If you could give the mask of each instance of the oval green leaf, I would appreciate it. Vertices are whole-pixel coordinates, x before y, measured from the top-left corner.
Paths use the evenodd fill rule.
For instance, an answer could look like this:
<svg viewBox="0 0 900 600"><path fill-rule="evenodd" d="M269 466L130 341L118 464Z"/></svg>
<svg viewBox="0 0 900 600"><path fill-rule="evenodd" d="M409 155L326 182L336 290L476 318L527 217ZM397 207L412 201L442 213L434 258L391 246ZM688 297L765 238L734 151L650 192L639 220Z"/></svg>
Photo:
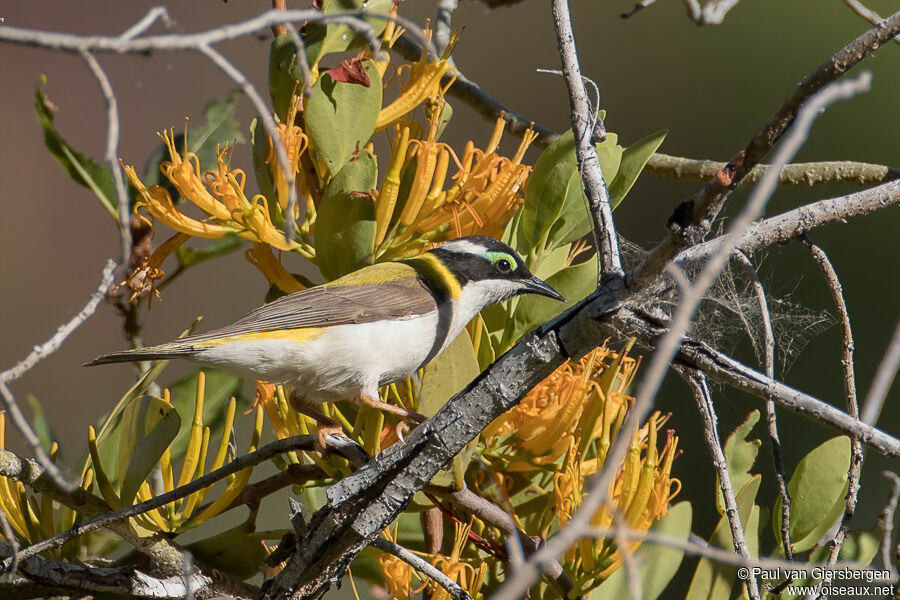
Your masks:
<svg viewBox="0 0 900 600"><path fill-rule="evenodd" d="M326 188L319 209L316 224L315 239L317 262L324 279L330 281L371 263L373 259L376 228L374 200L371 194L377 183L377 165L375 156L367 150L362 150L355 159L345 165Z"/></svg>
<svg viewBox="0 0 900 600"><path fill-rule="evenodd" d="M376 121L382 105L382 85L380 76L372 60L365 60L364 67L370 81L369 87L354 83L337 82L327 74L322 75L313 87L307 100L304 116L311 147L332 175L338 173L356 152L365 145L374 132Z"/></svg>
<svg viewBox="0 0 900 600"><path fill-rule="evenodd" d="M119 496L124 507L131 504L139 488L155 467L164 452L175 438L181 425L181 419L173 406L158 397L142 396L129 403L123 411L119 429L117 474L122 474Z"/></svg>
<svg viewBox="0 0 900 600"><path fill-rule="evenodd" d="M850 439L844 435L826 441L806 455L798 464L788 484L788 490L791 497L791 541L794 552L803 552L814 547L834 523L843 510L850 460ZM773 511L773 529L776 540L781 540L781 499L779 495Z"/></svg>

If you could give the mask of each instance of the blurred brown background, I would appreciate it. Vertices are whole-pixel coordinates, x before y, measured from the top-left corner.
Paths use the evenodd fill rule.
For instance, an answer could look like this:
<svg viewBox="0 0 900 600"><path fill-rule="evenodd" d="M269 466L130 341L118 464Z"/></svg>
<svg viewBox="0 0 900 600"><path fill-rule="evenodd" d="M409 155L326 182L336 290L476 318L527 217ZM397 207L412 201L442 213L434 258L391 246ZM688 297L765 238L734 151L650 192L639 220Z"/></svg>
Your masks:
<svg viewBox="0 0 900 600"><path fill-rule="evenodd" d="M807 73L868 26L839 0L744 0L719 27L698 28L686 19L681 1L663 0L625 22L618 15L632 6L631 0L574 0L572 10L583 72L600 83L608 125L624 145L664 127L671 131L661 150L670 154L726 160L748 139ZM88 190L72 183L46 150L33 106L39 74L48 74L47 96L59 107L55 125L71 145L100 160L106 137L105 106L97 85L79 56L0 43L0 203L0 337L0 368L10 367L79 310L96 285L105 259L118 256L118 237L112 222ZM535 72L539 68L559 68L548 2L533 0L491 11L478 2L462 0L452 25L466 29L454 55L460 69L493 96L558 132L569 126L568 103L561 78ZM171 126L181 130L185 116L202 124L205 103L224 96L236 86L203 57L190 53L158 53L150 57L98 55L118 93L122 130L119 156L141 168L158 143L156 131ZM843 282L857 342L857 379L863 397L900 313L900 291L894 266L900 254L900 211L893 209L814 233L833 260ZM84 447L86 427L110 408L134 379L127 365L85 369L79 365L100 353L124 347L120 317L106 304L55 354L11 387L22 404L30 391L41 400L71 465ZM831 108L818 122L798 160L850 159L900 166L900 46L890 43L862 65L875 73L872 92ZM200 266L168 289L144 320L144 336L149 344L169 340L202 313L205 327L223 324L262 302L267 287L259 273L238 254ZM138 20L155 2L46 0L37 2L0 2L0 15L7 25L88 34L118 34ZM684 482L683 497L695 501L696 532L708 534L714 482L713 471L699 435L699 421L687 388L672 376L658 399L659 408L675 413L669 424L679 432L685 452L673 469ZM646 245L659 238L671 209L700 186L645 174L615 216L622 235ZM814 309L834 310L813 261L795 244L767 252L761 267L768 289ZM835 326L811 343L784 376L786 382L843 408L839 366L839 332ZM267 2L196 0L169 6L178 31L193 32L241 20L269 8ZM265 93L269 35L221 44L220 49ZM864 472L858 525L867 528L888 497L880 471L897 465L869 452ZM831 432L785 413L781 423L787 469ZM727 389L715 392L723 436L762 402ZM457 101L448 137L460 149L467 138L485 142L491 126ZM848 185L779 190L769 206L768 214L856 189ZM900 391L893 391L878 425L900 435ZM434 14L434 2L405 2L400 12L420 22ZM757 465L771 484L771 458L765 443ZM240 99L238 117L245 132L253 115L249 102ZM869 6L885 15L898 8L897 1L872 0ZM240 146L233 164L251 166L247 145ZM188 368L173 364L161 382L170 381ZM747 343L740 344L740 358L757 365ZM740 207L747 192L732 196L730 208ZM759 494L764 503L775 497L774 486ZM11 433L12 446L21 448L21 440Z"/></svg>

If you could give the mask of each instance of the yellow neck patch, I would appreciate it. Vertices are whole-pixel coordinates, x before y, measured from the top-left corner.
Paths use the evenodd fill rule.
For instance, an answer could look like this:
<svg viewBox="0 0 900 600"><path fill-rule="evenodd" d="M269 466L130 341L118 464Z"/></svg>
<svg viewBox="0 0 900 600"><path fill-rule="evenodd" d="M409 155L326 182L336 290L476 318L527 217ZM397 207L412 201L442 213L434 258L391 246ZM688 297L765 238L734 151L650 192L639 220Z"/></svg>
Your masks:
<svg viewBox="0 0 900 600"><path fill-rule="evenodd" d="M429 284L446 292L452 298L459 299L461 295L461 287L458 279L443 263L440 259L430 253L425 253L414 258L405 261L414 267L426 280Z"/></svg>

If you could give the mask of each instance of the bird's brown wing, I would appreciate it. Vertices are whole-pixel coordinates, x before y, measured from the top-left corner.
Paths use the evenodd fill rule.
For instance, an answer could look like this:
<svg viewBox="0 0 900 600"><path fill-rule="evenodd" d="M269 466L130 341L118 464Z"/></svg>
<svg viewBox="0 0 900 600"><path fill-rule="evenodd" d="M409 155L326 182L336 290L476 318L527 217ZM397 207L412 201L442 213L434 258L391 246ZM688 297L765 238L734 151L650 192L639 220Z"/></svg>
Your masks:
<svg viewBox="0 0 900 600"><path fill-rule="evenodd" d="M232 324L182 339L176 342L181 345L247 334L287 329L324 327L342 324L362 323L388 319L400 319L428 313L437 309L437 299L412 267L395 263L386 263L363 269L359 275L355 273L326 285L315 287L285 296L251 311Z"/></svg>

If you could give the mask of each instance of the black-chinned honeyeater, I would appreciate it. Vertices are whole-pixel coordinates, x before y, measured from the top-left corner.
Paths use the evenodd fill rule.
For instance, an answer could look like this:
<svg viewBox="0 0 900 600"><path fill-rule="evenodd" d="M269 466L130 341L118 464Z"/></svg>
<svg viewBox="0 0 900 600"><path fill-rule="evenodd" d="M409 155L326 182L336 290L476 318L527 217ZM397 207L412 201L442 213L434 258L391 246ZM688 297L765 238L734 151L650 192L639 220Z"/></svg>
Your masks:
<svg viewBox="0 0 900 600"><path fill-rule="evenodd" d="M365 404L408 416L408 411L379 401L378 387L408 377L446 348L483 308L519 294L536 294L564 301L563 297L546 283L532 275L519 255L504 243L481 235L456 239L411 258L367 266L331 282L287 295L253 310L231 324L163 344L101 355L87 365L178 358L182 358L242 377L291 386L292 405L301 410L314 407L325 401L357 399Z"/></svg>

